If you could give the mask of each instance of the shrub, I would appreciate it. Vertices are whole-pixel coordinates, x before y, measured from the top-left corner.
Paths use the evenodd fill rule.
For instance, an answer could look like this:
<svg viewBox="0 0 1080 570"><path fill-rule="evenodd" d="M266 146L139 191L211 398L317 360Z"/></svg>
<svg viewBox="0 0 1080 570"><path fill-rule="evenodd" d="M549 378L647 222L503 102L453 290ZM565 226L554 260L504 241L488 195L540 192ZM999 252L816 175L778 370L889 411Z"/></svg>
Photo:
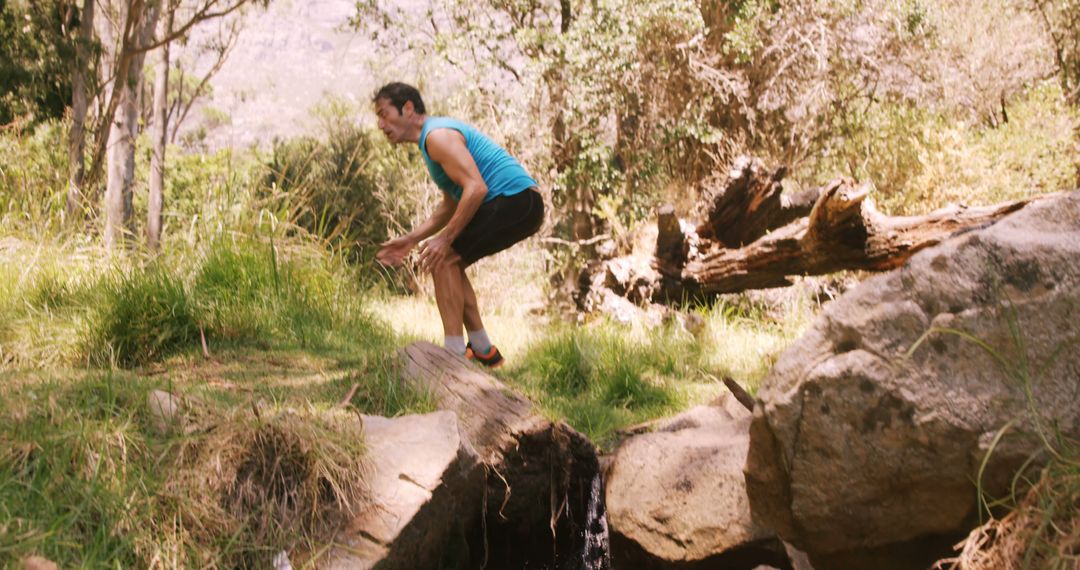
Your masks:
<svg viewBox="0 0 1080 570"><path fill-rule="evenodd" d="M847 116L836 130L844 135L825 145L821 160L796 172L796 177L813 184L821 184L840 174L874 183L882 208L891 213L906 214L922 213L951 203L987 204L1070 188L1076 184L1080 165L1076 152L1075 130L1080 126L1080 113L1066 105L1056 83L1044 81L1015 99L1006 110L1008 121L995 126L955 120L945 113L902 102L887 102L869 107L863 114Z"/></svg>
<svg viewBox="0 0 1080 570"><path fill-rule="evenodd" d="M511 372L512 380L524 388L549 413L563 418L601 445L608 443L617 427L669 412L680 404L683 398L676 390L675 382L691 375L697 370L700 354L694 344L675 346L679 341L665 327L652 332L644 339L634 340L624 332L603 323L585 328L554 330L525 355L521 367Z"/></svg>
<svg viewBox="0 0 1080 570"><path fill-rule="evenodd" d="M28 133L0 132L0 227L15 229L22 228L30 231L39 237L58 230L65 207L68 175L67 133L65 124L57 119L41 123Z"/></svg>
<svg viewBox="0 0 1080 570"><path fill-rule="evenodd" d="M160 358L186 347L193 347L199 336L199 325L196 319L196 310L185 286L179 278L161 266L153 265L146 268L137 269L105 279L102 284L104 295L97 309L98 314L88 333L86 351L90 361L100 365L113 363L126 367L140 365Z"/></svg>
<svg viewBox="0 0 1080 570"><path fill-rule="evenodd" d="M275 142L265 173L262 192L280 219L289 221L329 243L340 244L352 261L370 263L379 245L389 237L388 227L402 227L414 213L417 197L411 194L418 185L419 158L408 153L394 151L377 130L357 126L347 117L352 113L343 105L331 103L325 112L325 138L303 137Z"/></svg>

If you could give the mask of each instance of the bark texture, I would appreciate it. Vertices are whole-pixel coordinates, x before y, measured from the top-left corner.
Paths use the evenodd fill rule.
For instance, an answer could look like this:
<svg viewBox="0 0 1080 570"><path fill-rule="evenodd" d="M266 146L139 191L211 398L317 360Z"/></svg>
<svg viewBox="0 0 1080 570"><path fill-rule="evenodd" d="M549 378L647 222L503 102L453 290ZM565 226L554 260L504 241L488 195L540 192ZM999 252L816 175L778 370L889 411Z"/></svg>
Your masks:
<svg viewBox="0 0 1080 570"><path fill-rule="evenodd" d="M80 25L75 48L75 57L71 64L72 86L71 128L68 141L69 163L69 179L66 209L67 222L73 225L78 221L83 220L83 189L85 174L85 125L88 106L88 98L87 75L91 45L93 41L95 10L95 0L85 0L80 17Z"/></svg>
<svg viewBox="0 0 1080 570"><path fill-rule="evenodd" d="M769 230L780 227L809 214L820 191L812 190L792 196L784 195L781 182L787 171L784 166L769 171L761 160L743 156L736 160L731 170L726 186L713 197L706 213L705 220L695 229L701 238L713 240L728 248L738 248L750 243L765 235Z"/></svg>
<svg viewBox="0 0 1080 570"><path fill-rule="evenodd" d="M165 158L168 128L167 121L168 91L170 56L170 43L160 46L155 75L152 124L153 130L153 148L149 188L147 230L147 245L152 250L159 250L162 228L162 213L164 198ZM171 34L175 12L170 8L163 21L162 37L167 37Z"/></svg>
<svg viewBox="0 0 1080 570"><path fill-rule="evenodd" d="M133 235L133 190L135 158L135 142L138 134L139 116L137 96L142 82L142 68L146 53L139 46L149 46L160 11L160 2L125 2L119 2L117 22L125 23L125 29L117 30L120 34L119 43L111 35L107 44L117 51L106 57L117 62L117 67L103 66L103 71L110 72L113 83L108 98L115 111L108 127L107 158L107 179L105 197L105 218L104 241L106 248L112 250L123 240L129 240ZM111 24L106 22L103 28L111 33Z"/></svg>
<svg viewBox="0 0 1080 570"><path fill-rule="evenodd" d="M732 249L707 245L704 253L689 262L677 273L671 271L673 264L669 262L656 264L661 273L677 281L682 289L709 294L726 293L790 285L792 276L825 274L845 270L885 271L900 266L918 251L937 244L958 232L983 226L1024 207L1030 199L982 207L951 206L921 216L892 217L881 214L867 198L869 187L842 178L823 188L809 216L786 225L743 247Z"/></svg>
<svg viewBox="0 0 1080 570"><path fill-rule="evenodd" d="M658 209L656 246L651 260L639 255L613 259L591 265L579 276L578 307L586 311L605 305L601 301L615 294L635 302L677 303L729 293L789 286L797 276L822 275L848 270L886 271L903 265L913 254L960 233L984 227L1047 195L982 207L951 206L918 216L888 216L878 211L869 197L869 186L840 178L819 189L801 192L789 197L782 192L783 168L768 170L758 159L737 159L724 188L706 202L700 224L679 219L670 205Z"/></svg>
<svg viewBox="0 0 1080 570"><path fill-rule="evenodd" d="M429 343L415 343L402 350L405 379L436 397L440 409L452 410L457 414L462 431L488 469L485 497L485 535L474 541L486 549L489 568L522 568L535 566L556 569L606 569L610 567L598 460L595 449L589 441L564 423L553 423L537 413L529 403L500 382L459 357Z"/></svg>

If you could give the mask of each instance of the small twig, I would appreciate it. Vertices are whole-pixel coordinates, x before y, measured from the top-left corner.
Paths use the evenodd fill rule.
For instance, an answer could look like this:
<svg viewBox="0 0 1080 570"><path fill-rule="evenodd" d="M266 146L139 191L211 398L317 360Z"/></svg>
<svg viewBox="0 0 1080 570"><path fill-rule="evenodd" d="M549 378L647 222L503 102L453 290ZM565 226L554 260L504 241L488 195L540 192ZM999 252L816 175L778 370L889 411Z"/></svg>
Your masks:
<svg viewBox="0 0 1080 570"><path fill-rule="evenodd" d="M602 241L611 237L609 234L601 234L585 240L570 241L552 237L548 237L540 240L544 243L549 243L567 246L578 247L593 244Z"/></svg>
<svg viewBox="0 0 1080 570"><path fill-rule="evenodd" d="M199 325L199 329L200 335L201 345L204 358L208 359L212 358L209 352L204 329L202 325Z"/></svg>
<svg viewBox="0 0 1080 570"><path fill-rule="evenodd" d="M549 525L553 540L556 538L556 529L558 521L568 504L568 497L565 493L562 497L561 505L560 503L557 509L555 504L559 502L559 495L554 476L549 477L550 502L551 516L549 521ZM556 467L552 465L551 467L553 471Z"/></svg>
<svg viewBox="0 0 1080 570"><path fill-rule="evenodd" d="M355 395L359 387L359 383L353 383L351 387L345 396L335 407L338 408L343 408L349 405L352 399Z"/></svg>
<svg viewBox="0 0 1080 570"><path fill-rule="evenodd" d="M499 509L499 516L504 520L509 520L504 511L505 507L509 501L512 493L511 487L505 477L492 465L489 465L490 469L498 476L505 486L506 491L504 497L504 499Z"/></svg>
<svg viewBox="0 0 1080 570"><path fill-rule="evenodd" d="M748 410L752 412L754 407L754 398L739 385L739 384L729 377L724 376L723 381L724 385L731 391L736 399Z"/></svg>

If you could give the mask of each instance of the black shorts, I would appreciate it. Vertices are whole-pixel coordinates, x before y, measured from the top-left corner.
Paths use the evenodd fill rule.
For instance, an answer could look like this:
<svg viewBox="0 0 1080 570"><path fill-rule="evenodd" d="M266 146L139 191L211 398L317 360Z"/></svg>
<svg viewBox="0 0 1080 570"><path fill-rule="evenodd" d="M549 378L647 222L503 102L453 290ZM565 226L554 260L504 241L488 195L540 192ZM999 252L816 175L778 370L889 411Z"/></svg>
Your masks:
<svg viewBox="0 0 1080 570"><path fill-rule="evenodd" d="M544 215L544 206L542 196L533 188L509 196L499 196L481 205L465 228L452 243L452 249L461 256L466 267L480 259L508 248L537 232L543 223Z"/></svg>

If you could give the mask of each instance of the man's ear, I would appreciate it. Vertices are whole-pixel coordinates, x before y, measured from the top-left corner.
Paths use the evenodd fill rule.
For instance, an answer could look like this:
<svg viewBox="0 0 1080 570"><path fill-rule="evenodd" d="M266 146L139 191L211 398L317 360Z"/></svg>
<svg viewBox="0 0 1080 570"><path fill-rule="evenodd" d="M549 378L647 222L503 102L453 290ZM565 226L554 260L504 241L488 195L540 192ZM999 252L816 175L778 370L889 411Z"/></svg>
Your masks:
<svg viewBox="0 0 1080 570"><path fill-rule="evenodd" d="M408 116L415 113L415 109L414 105L412 101L405 101L401 109L401 116Z"/></svg>

